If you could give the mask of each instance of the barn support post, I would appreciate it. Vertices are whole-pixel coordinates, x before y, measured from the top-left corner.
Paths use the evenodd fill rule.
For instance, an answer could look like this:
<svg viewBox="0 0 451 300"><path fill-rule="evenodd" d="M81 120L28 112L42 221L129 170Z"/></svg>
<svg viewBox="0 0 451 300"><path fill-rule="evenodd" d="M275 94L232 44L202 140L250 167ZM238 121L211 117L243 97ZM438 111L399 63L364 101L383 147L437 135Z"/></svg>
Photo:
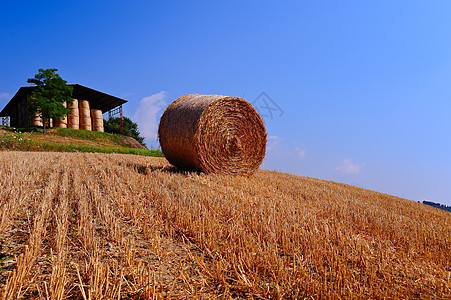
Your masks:
<svg viewBox="0 0 451 300"><path fill-rule="evenodd" d="M121 128L121 134L124 134L124 129L123 118L123 114L122 105L120 105L120 112Z"/></svg>

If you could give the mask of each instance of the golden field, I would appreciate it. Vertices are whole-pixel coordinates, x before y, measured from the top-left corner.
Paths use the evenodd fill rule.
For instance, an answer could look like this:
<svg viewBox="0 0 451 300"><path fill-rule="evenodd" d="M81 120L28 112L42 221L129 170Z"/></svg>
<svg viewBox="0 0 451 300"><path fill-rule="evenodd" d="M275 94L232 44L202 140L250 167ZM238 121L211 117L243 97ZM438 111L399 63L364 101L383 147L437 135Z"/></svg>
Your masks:
<svg viewBox="0 0 451 300"><path fill-rule="evenodd" d="M210 299L215 298L292 299L394 299L398 298L441 299L451 298L451 214L419 203L338 183L268 171L259 171L251 178L176 171L162 158L115 154L0 152L0 296L7 299L28 298L57 299Z"/></svg>

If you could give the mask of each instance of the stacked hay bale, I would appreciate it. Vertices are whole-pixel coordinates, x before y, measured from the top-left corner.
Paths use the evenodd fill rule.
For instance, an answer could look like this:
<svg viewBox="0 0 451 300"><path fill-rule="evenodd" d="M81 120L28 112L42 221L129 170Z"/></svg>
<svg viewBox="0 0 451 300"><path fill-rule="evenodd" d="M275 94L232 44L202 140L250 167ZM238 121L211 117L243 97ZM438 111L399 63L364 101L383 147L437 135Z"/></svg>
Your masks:
<svg viewBox="0 0 451 300"><path fill-rule="evenodd" d="M55 123L55 127L62 128L67 128L67 116L63 116L65 117L60 117L56 119Z"/></svg>
<svg viewBox="0 0 451 300"><path fill-rule="evenodd" d="M95 109L91 109L92 128L94 132L95 131L104 132L104 127L103 123L102 110Z"/></svg>
<svg viewBox="0 0 451 300"><path fill-rule="evenodd" d="M196 170L208 173L217 173L243 175L252 175L262 162L265 156L267 135L264 124L260 116L252 106L246 100L236 97L230 97L218 95L186 95L179 98L169 105L160 120L158 135L162 151L169 162L175 166L183 169Z"/></svg>
<svg viewBox="0 0 451 300"><path fill-rule="evenodd" d="M34 118L32 115L31 120L31 126L43 126L42 118L39 115L38 117L37 111L34 116ZM33 96L30 97L33 98ZM24 105L23 107L25 107Z"/></svg>
<svg viewBox="0 0 451 300"><path fill-rule="evenodd" d="M55 120L55 127L62 128L67 128L67 116L62 116L64 117L60 117ZM67 107L67 105L65 101L63 104L64 107Z"/></svg>
<svg viewBox="0 0 451 300"><path fill-rule="evenodd" d="M70 109L70 114L69 112L67 127L70 128L75 129L79 129L79 112L78 101L77 99L73 99L73 103L72 104L68 104L68 108Z"/></svg>
<svg viewBox="0 0 451 300"><path fill-rule="evenodd" d="M32 120L31 121L31 125L34 126L43 126L42 119L41 117L36 114Z"/></svg>
<svg viewBox="0 0 451 300"><path fill-rule="evenodd" d="M80 129L85 130L87 130L91 131L92 130L91 113L89 103L89 101L85 100L79 100L79 104L80 122Z"/></svg>
<svg viewBox="0 0 451 300"><path fill-rule="evenodd" d="M43 122L41 117L36 115L32 120L31 123L32 126L43 126ZM53 127L53 119L48 119L45 121L45 125L47 128L52 127Z"/></svg>

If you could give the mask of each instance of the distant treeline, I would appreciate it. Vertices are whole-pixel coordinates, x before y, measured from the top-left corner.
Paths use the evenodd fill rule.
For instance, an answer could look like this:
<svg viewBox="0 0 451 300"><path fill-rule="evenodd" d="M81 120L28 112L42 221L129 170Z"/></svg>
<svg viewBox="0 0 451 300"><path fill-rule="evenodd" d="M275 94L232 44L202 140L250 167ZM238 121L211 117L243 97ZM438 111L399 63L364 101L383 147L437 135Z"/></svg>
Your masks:
<svg viewBox="0 0 451 300"><path fill-rule="evenodd" d="M449 206L433 202L429 201L423 201L422 203L426 205L432 206L437 208L451 212L451 206Z"/></svg>

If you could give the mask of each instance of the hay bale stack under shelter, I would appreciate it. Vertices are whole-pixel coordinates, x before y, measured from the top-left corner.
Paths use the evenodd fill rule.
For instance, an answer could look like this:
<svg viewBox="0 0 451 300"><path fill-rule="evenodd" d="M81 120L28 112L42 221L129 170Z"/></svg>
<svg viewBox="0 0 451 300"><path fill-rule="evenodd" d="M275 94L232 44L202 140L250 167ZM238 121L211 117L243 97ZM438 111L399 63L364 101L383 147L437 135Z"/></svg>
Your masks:
<svg viewBox="0 0 451 300"><path fill-rule="evenodd" d="M72 104L68 103L68 107L70 110L69 117L68 115L67 127L70 128L75 129L79 129L79 114L78 101L77 99L73 99L73 103Z"/></svg>
<svg viewBox="0 0 451 300"><path fill-rule="evenodd" d="M103 118L102 114L102 110L96 109L91 109L91 113L92 127L93 131L105 132L104 131Z"/></svg>
<svg viewBox="0 0 451 300"><path fill-rule="evenodd" d="M67 116L62 116L64 117L58 117L55 122L55 127L62 128L67 128Z"/></svg>
<svg viewBox="0 0 451 300"><path fill-rule="evenodd" d="M79 104L80 122L80 129L85 130L89 130L89 132L92 128L91 115L91 111L89 107L89 101L85 100L79 100Z"/></svg>
<svg viewBox="0 0 451 300"><path fill-rule="evenodd" d="M67 127L70 128L75 129L79 129L79 117L77 116L73 116L69 115L68 119L68 123Z"/></svg>
<svg viewBox="0 0 451 300"><path fill-rule="evenodd" d="M55 123L55 127L62 128L67 128L67 122L63 122L65 121L64 120L60 121L57 123Z"/></svg>
<svg viewBox="0 0 451 300"><path fill-rule="evenodd" d="M35 115L32 119L31 124L33 126L43 126L42 118L36 114Z"/></svg>
<svg viewBox="0 0 451 300"><path fill-rule="evenodd" d="M74 114L75 112L77 116L78 114L78 101L77 99L73 99L73 102L72 103L68 103L67 108L71 109L71 111L74 110Z"/></svg>
<svg viewBox="0 0 451 300"><path fill-rule="evenodd" d="M79 100L78 103L79 109L90 109L90 105L88 100Z"/></svg>
<svg viewBox="0 0 451 300"><path fill-rule="evenodd" d="M162 151L169 162L179 168L202 171L208 173L215 173L245 175L252 175L261 164L265 156L267 136L264 124L260 116L248 102L241 98L218 95L200 95L194 94L180 97L168 106L160 120L158 135Z"/></svg>
<svg viewBox="0 0 451 300"><path fill-rule="evenodd" d="M55 123L55 127L62 128L67 128L67 116L64 116L56 118ZM63 102L63 106L66 107L67 107L67 103L65 102Z"/></svg>

